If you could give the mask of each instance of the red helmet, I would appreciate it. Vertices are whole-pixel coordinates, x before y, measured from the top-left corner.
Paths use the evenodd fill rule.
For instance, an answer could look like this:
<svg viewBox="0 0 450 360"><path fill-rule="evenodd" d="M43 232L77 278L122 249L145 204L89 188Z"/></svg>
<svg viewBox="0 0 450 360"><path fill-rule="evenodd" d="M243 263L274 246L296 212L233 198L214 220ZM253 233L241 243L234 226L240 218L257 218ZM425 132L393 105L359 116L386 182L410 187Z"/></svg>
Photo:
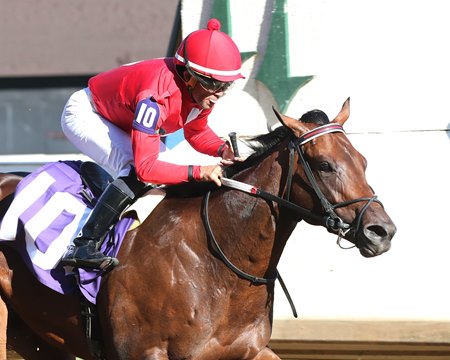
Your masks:
<svg viewBox="0 0 450 360"><path fill-rule="evenodd" d="M230 82L244 77L241 73L241 59L239 49L231 38L226 34L220 31L220 24L219 20L213 18L208 21L207 29L203 29L195 31L188 35L181 43L175 55L175 64L187 66L190 69L200 74L222 82Z"/></svg>

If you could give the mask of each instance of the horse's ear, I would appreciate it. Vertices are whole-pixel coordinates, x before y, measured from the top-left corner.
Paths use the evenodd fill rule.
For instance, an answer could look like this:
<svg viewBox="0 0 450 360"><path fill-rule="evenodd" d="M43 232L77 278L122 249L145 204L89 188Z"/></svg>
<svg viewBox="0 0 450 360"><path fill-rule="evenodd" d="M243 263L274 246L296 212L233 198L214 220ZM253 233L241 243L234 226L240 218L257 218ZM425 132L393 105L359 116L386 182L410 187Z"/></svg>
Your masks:
<svg viewBox="0 0 450 360"><path fill-rule="evenodd" d="M279 121L286 127L290 129L294 134L297 138L303 135L304 133L308 131L309 130L305 127L303 125L300 121L282 114L277 111L273 105L272 108Z"/></svg>
<svg viewBox="0 0 450 360"><path fill-rule="evenodd" d="M349 117L350 113L350 96L344 103L341 110L340 111L333 121L341 125L343 125Z"/></svg>
<svg viewBox="0 0 450 360"><path fill-rule="evenodd" d="M287 127L289 126L285 123L284 119L284 115L283 115L277 111L275 107L273 106L272 105L272 109L278 119L282 124L283 125L286 127Z"/></svg>

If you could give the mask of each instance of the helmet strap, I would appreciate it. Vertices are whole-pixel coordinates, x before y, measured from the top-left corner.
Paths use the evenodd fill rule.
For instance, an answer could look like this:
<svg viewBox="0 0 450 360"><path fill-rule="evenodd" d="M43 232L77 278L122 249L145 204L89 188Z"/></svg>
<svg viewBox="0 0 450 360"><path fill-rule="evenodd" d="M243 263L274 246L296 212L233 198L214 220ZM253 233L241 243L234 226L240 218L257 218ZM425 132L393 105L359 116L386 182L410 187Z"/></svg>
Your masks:
<svg viewBox="0 0 450 360"><path fill-rule="evenodd" d="M186 80L186 85L188 88L192 88L192 90L195 86L197 82L197 80L194 76L189 73L189 75L187 75L191 78L187 81Z"/></svg>
<svg viewBox="0 0 450 360"><path fill-rule="evenodd" d="M194 88L195 87L197 83L197 79L192 75L188 72L187 76L191 77L186 81L185 79L185 83L192 101L195 103L196 103L192 93ZM184 74L184 77L186 77L186 74Z"/></svg>

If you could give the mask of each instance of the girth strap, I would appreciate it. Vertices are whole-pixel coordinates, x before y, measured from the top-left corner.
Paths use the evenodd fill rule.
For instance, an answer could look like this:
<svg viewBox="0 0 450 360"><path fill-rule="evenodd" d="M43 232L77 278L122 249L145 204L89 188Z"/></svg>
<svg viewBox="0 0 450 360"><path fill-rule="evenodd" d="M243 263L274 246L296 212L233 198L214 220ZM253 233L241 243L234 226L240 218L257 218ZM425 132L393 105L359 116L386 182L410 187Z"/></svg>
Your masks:
<svg viewBox="0 0 450 360"><path fill-rule="evenodd" d="M93 328L98 325L97 321L97 311L96 306L88 301L83 297L80 302L81 310L81 315L84 320L84 326L86 339L91 353L97 360L103 360L105 359L102 347L103 344L101 340L94 338L93 333L94 333Z"/></svg>

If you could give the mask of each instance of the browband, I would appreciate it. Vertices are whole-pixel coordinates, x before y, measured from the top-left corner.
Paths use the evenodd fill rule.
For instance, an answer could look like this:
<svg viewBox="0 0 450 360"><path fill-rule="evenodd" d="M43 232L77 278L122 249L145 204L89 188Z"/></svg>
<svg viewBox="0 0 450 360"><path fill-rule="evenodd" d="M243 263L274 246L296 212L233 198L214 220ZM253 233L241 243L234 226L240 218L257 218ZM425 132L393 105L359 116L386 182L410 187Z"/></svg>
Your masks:
<svg viewBox="0 0 450 360"><path fill-rule="evenodd" d="M316 138L325 134L336 132L341 132L345 134L345 132L342 126L338 124L334 123L329 123L316 128L306 133L301 136L295 141L296 145L303 145L308 142Z"/></svg>

